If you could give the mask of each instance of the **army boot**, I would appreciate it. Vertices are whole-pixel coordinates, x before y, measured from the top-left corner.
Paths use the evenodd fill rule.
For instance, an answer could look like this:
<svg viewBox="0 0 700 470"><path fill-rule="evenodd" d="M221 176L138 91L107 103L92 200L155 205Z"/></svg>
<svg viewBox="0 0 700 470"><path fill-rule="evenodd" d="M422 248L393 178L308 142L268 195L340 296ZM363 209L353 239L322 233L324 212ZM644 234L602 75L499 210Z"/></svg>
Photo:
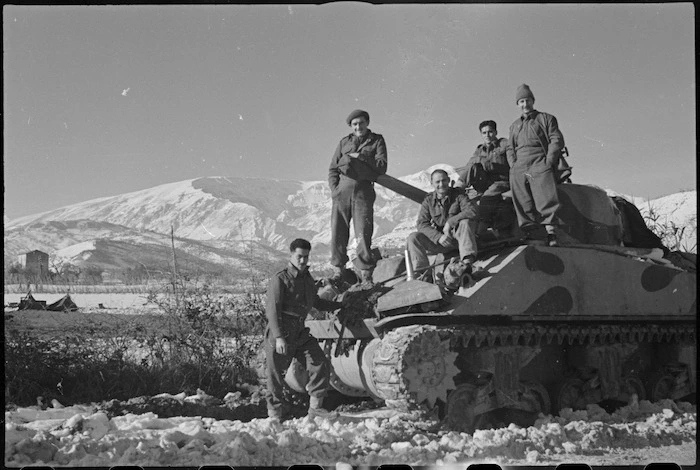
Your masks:
<svg viewBox="0 0 700 470"><path fill-rule="evenodd" d="M373 283L372 270L370 269L363 269L361 270L360 271L360 282L363 283Z"/></svg>
<svg viewBox="0 0 700 470"><path fill-rule="evenodd" d="M339 417L338 413L333 411L329 411L323 408L322 407L323 398L311 396L310 398L310 402L307 416L311 418L319 417L329 419L335 419Z"/></svg>
<svg viewBox="0 0 700 470"><path fill-rule="evenodd" d="M333 266L333 272L330 278L331 281L337 281L335 282L342 280L345 270L346 269L340 266Z"/></svg>
<svg viewBox="0 0 700 470"><path fill-rule="evenodd" d="M547 233L547 245L551 247L555 247L559 246L556 230L554 226L548 225L546 226L545 226Z"/></svg>

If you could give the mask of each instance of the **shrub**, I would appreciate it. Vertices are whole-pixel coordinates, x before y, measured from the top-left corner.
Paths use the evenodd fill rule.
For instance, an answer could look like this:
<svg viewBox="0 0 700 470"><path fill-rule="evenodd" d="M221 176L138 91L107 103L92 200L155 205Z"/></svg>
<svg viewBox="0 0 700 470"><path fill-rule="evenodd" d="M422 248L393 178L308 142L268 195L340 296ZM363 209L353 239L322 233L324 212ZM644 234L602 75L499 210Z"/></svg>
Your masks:
<svg viewBox="0 0 700 470"><path fill-rule="evenodd" d="M642 215L648 228L661 239L664 245L671 251L678 251L690 253L697 253L697 238L692 227L686 226L678 226L674 221L667 218L663 218L654 207L649 204L648 209L642 212Z"/></svg>
<svg viewBox="0 0 700 470"><path fill-rule="evenodd" d="M148 299L160 307L160 312L148 318L141 315L127 315L112 327L84 325L64 334L47 335L35 330L19 331L12 329L5 331L5 366L6 404L29 405L36 403L37 396L44 396L48 402L54 397L64 404L92 402L114 399L124 400L135 396L185 392L192 395L199 388L212 395L221 397L241 383L257 383L256 370L265 319L261 293L251 292L241 295L217 294L207 285L181 285L173 292L151 292Z"/></svg>

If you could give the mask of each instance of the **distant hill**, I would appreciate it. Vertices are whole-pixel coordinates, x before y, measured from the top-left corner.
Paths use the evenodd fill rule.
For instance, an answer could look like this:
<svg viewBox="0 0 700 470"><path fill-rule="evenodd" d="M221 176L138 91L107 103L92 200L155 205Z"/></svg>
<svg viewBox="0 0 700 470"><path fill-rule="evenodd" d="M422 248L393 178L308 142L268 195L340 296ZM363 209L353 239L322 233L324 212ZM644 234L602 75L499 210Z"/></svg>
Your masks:
<svg viewBox="0 0 700 470"><path fill-rule="evenodd" d="M299 236L313 242L312 263L317 269L328 268L331 200L327 183L323 181L307 182L257 178L205 177L157 186L149 189L92 200L5 222L4 252L6 265L17 260L17 255L36 249L47 252L55 259L79 265L94 264L106 270L121 270L141 264L153 269L168 270L172 256L170 232L173 227L178 264L202 273L242 273L253 268L266 274L284 263L288 243ZM406 237L414 228L419 205L377 184L374 245L383 248L402 248ZM682 228L683 243L697 251L697 212L696 191L687 191L648 201L625 196L645 213L651 212L661 223ZM444 168L456 179L452 166L441 164L399 179L427 191L431 190L428 175L436 168Z"/></svg>

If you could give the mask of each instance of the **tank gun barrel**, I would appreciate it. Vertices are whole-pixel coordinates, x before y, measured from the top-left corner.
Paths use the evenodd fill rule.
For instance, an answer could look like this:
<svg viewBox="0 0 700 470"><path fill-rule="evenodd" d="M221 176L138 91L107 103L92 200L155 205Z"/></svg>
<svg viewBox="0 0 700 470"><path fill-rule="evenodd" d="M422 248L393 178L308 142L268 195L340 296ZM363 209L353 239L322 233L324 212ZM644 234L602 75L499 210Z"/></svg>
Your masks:
<svg viewBox="0 0 700 470"><path fill-rule="evenodd" d="M403 196L420 204L428 193L421 189L404 182L387 174L381 175L377 178L377 183ZM458 173L467 167L459 167L454 170Z"/></svg>

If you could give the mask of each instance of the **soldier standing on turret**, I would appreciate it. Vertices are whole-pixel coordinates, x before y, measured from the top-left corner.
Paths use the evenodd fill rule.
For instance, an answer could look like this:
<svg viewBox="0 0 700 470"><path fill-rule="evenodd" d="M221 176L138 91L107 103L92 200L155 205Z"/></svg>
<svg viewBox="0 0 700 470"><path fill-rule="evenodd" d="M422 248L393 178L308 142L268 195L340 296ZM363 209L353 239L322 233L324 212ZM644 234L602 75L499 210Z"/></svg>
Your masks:
<svg viewBox="0 0 700 470"><path fill-rule="evenodd" d="M556 227L558 220L556 213L559 207L555 175L564 145L564 138L559 129L557 119L551 115L534 109L535 98L528 85L522 84L516 91L516 103L523 113L511 126L507 152L508 162L510 166L510 181L514 204L520 228L529 236L538 225L543 225L547 234L548 246L558 246Z"/></svg>
<svg viewBox="0 0 700 470"><path fill-rule="evenodd" d="M373 133L368 127L370 114L362 110L355 110L347 117L346 122L352 129L352 133L342 138L337 147L331 161L328 179L332 197L332 211L331 228L332 232L331 253L331 263L334 267L333 279L341 279L348 259L347 246L349 239L350 221L353 220L355 235L358 241L356 265L360 272L362 282L371 282L373 270L376 262L371 253L371 240L373 232L373 205L376 197L374 183L379 175L385 174L387 170L387 150L383 135Z"/></svg>

